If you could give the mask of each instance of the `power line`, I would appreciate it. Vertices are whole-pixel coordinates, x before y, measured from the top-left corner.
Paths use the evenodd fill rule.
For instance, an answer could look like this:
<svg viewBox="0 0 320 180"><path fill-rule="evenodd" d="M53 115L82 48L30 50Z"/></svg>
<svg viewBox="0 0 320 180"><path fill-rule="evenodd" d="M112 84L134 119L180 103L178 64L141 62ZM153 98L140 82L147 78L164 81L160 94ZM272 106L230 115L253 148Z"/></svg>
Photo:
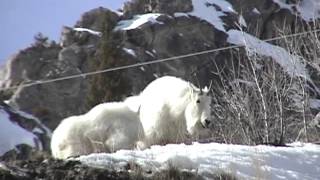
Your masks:
<svg viewBox="0 0 320 180"><path fill-rule="evenodd" d="M103 73L121 70L138 67L148 65L164 62L168 61L179 60L187 60L184 58L191 57L206 54L237 48L243 47L246 45L232 45L230 46L229 46L213 49L202 51L187 54L175 56L167 58L159 59L151 61L146 62L142 62L134 64L116 67L100 70L84 73L83 73L67 76L52 79L44 80L38 80L34 82L27 83L9 87L5 88L0 88L0 91L12 89L15 89L19 87L28 87L36 85L44 84L71 79L89 76ZM313 30L285 35L277 37L266 39L261 41L268 42L278 40L286 38L290 38L298 36L301 36L309 33L313 33L320 32L320 29L317 29Z"/></svg>

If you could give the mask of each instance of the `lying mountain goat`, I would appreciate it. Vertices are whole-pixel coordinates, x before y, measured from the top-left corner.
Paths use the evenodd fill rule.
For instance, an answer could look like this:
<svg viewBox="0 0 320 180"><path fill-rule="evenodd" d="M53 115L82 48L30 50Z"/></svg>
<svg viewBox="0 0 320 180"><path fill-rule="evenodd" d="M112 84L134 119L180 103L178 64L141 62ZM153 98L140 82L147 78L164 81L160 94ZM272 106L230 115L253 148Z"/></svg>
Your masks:
<svg viewBox="0 0 320 180"><path fill-rule="evenodd" d="M153 81L146 87L140 95L140 100L141 102L139 112L139 117L144 129L145 139L143 142L139 142L139 148L143 149L155 144L171 143L184 142L190 135L194 135L198 129L199 124L203 127L208 127L211 122L211 116L210 109L211 99L208 94L209 88L199 89L190 83L178 78L169 76L164 76Z"/></svg>
<svg viewBox="0 0 320 180"><path fill-rule="evenodd" d="M83 115L70 117L63 120L53 133L51 143L51 150L54 157L62 159L65 159L69 157L98 152L113 152L122 149L131 149L135 148L135 144L141 136L143 138L143 133L142 126L138 118L137 113L129 109L126 103L120 102L114 102L112 103L104 103L96 106L87 113Z"/></svg>

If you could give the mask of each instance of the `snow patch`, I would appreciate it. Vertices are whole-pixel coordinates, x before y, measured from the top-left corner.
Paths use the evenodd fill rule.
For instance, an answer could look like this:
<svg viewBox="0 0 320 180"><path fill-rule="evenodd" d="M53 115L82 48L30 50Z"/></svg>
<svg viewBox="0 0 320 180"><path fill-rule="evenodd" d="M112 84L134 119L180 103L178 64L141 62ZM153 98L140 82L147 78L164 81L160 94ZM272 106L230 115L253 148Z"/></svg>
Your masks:
<svg viewBox="0 0 320 180"><path fill-rule="evenodd" d="M178 12L176 13L174 13L174 17L188 17L190 16L186 13L182 13Z"/></svg>
<svg viewBox="0 0 320 180"><path fill-rule="evenodd" d="M73 30L80 32L87 32L93 35L95 35L101 37L102 35L102 33L100 32L85 28L73 28Z"/></svg>
<svg viewBox="0 0 320 180"><path fill-rule="evenodd" d="M155 57L155 55L151 52L147 50L146 49L145 53L153 57Z"/></svg>
<svg viewBox="0 0 320 180"><path fill-rule="evenodd" d="M123 169L127 164L132 162L136 163L145 170L158 171L166 168L171 165L181 169L187 170L198 173L210 180L210 174L216 170L222 170L228 172L234 173L239 177L245 179L296 179L300 179L311 180L319 178L320 170L319 161L320 163L320 146L312 144L293 144L288 147L257 146L232 145L213 143L205 144L193 143L192 145L178 144L171 144L164 146L153 146L149 149L143 151L133 150L121 150L111 154L102 153L100 154L93 154L85 156L81 156L76 159L88 165L98 167L110 167L118 169Z"/></svg>
<svg viewBox="0 0 320 180"><path fill-rule="evenodd" d="M228 2L224 0L192 0L193 8L193 12L186 13L178 12L174 13L174 17L185 17L194 16L199 18L208 22L214 26L219 30L225 32L224 23L221 18L221 16L225 16L228 13L233 13L237 14L232 5ZM135 29L146 23L154 23L162 24L164 23L157 20L158 17L166 14L156 13L146 13L148 14L134 15L133 19L125 20L120 21L114 30L128 30ZM240 25L247 26L243 18L239 20ZM168 16L169 18L172 16Z"/></svg>
<svg viewBox="0 0 320 180"><path fill-rule="evenodd" d="M139 68L143 71L145 71L145 68L142 66Z"/></svg>
<svg viewBox="0 0 320 180"><path fill-rule="evenodd" d="M36 148L38 144L36 142L38 138L35 135L19 126L19 125L15 124L11 121L9 116L7 112L1 109L0 110L0 125L1 129L0 134L0 156L1 156L5 153L13 149L15 149L16 145L22 144L26 144L31 146Z"/></svg>
<svg viewBox="0 0 320 180"><path fill-rule="evenodd" d="M320 18L320 1L318 0L306 0L300 1L296 4L289 4L285 3L285 0L273 0L273 2L274 2L280 6L280 8L286 9L290 10L293 14L297 14L303 19L306 21L313 21Z"/></svg>
<svg viewBox="0 0 320 180"><path fill-rule="evenodd" d="M306 69L304 65L300 63L301 58L297 56L292 55L286 51L286 50L281 47L274 45L271 44L261 40L245 32L237 30L230 30L226 33L229 35L227 41L230 43L243 46L250 52L256 53L260 55L271 57L291 76L300 76L309 79L309 77Z"/></svg>
<svg viewBox="0 0 320 180"><path fill-rule="evenodd" d="M192 0L193 6L193 11L187 14L198 17L210 23L214 26L219 30L225 32L224 24L221 18L219 17L226 15L225 12L227 12L236 13L230 3L224 0L218 0L220 1L214 0ZM221 9L217 10L214 5L218 5ZM182 13L178 14L179 15Z"/></svg>
<svg viewBox="0 0 320 180"><path fill-rule="evenodd" d="M254 13L260 15L261 14L259 10L256 8L255 8L251 11Z"/></svg>
<svg viewBox="0 0 320 180"><path fill-rule="evenodd" d="M314 109L320 109L320 99L310 99L310 107Z"/></svg>
<svg viewBox="0 0 320 180"><path fill-rule="evenodd" d="M155 73L153 73L153 76L156 78L160 78L158 77L160 76Z"/></svg>
<svg viewBox="0 0 320 180"><path fill-rule="evenodd" d="M135 57L137 57L137 56L134 50L127 48L122 48L125 52Z"/></svg>
<svg viewBox="0 0 320 180"><path fill-rule="evenodd" d="M119 30L128 30L135 29L139 27L144 24L149 23L156 24L154 23L163 24L162 22L158 21L157 20L158 17L162 15L163 14L157 13L147 13L149 14L136 15L132 18L134 19L127 20L123 20L119 22L117 26L116 26L114 30L116 31Z"/></svg>

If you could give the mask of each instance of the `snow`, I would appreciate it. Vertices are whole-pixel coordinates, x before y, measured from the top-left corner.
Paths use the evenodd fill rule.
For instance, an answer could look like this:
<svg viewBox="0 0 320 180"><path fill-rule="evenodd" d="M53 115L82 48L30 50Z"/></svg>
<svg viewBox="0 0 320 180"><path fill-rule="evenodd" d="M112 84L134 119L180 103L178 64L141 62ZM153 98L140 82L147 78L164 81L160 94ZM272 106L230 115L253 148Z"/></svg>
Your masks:
<svg viewBox="0 0 320 180"><path fill-rule="evenodd" d="M218 0L220 1L214 0L192 0L193 6L193 11L187 14L198 17L210 23L214 26L219 30L225 32L224 24L221 18L219 17L227 15L224 13L227 12L236 13L230 3L224 0ZM220 7L221 9L222 10L218 10L211 4L214 4ZM177 14L177 15L181 16L181 13Z"/></svg>
<svg viewBox="0 0 320 180"><path fill-rule="evenodd" d="M230 43L237 45L245 46L246 49L251 53L256 53L260 55L271 57L291 76L300 76L309 79L309 77L307 71L305 67L300 61L300 57L291 54L281 47L274 45L271 44L261 40L245 32L237 30L230 30L227 32L229 36L227 40Z"/></svg>
<svg viewBox="0 0 320 180"><path fill-rule="evenodd" d="M135 150L121 150L111 154L103 153L77 157L77 159L88 165L98 167L110 167L118 169L123 169L129 162L135 162L145 170L157 171L165 169L170 166L174 166L180 169L198 173L210 180L210 173L221 170L232 173L241 178L246 179L297 179L312 180L320 178L320 145L306 144L301 143L291 144L291 147L255 146L232 145L213 143L204 144L194 143L192 145L178 144L171 144L164 146L153 146L149 149L143 151Z"/></svg>
<svg viewBox="0 0 320 180"><path fill-rule="evenodd" d="M85 28L73 28L73 30L80 32L87 32L93 35L95 35L101 37L102 35L102 33L100 32Z"/></svg>
<svg viewBox="0 0 320 180"><path fill-rule="evenodd" d="M14 124L11 120L10 122L9 115L4 110L0 109L0 125L1 129L0 134L0 156L9 151L15 148L16 145L23 144L27 144L33 147L37 147L36 140L38 139L35 135L19 126L20 125Z"/></svg>
<svg viewBox="0 0 320 180"><path fill-rule="evenodd" d="M306 21L312 21L315 19L316 19L320 18L320 1L318 0L305 0L301 1L297 4L286 4L284 0L272 0L280 6L280 8L286 9L290 10L293 14L298 14L303 19Z"/></svg>
<svg viewBox="0 0 320 180"><path fill-rule="evenodd" d="M26 113L25 112L13 109L10 109L14 112L18 114L23 117L28 118L26 119L31 119L37 123L37 125L38 125L43 129L44 129L46 134L47 134L50 138L52 134L52 131L45 125L36 117L30 114ZM40 133L44 133L43 130L39 129L42 132ZM33 131L35 132L35 128Z"/></svg>
<svg viewBox="0 0 320 180"><path fill-rule="evenodd" d="M117 26L116 26L114 30L116 31L119 30L128 30L135 29L139 27L144 24L149 23L153 23L163 24L162 22L158 21L157 20L158 17L162 15L163 14L157 13L146 13L148 14L136 15L132 18L134 19L127 20L123 20L119 22Z"/></svg>
<svg viewBox="0 0 320 180"><path fill-rule="evenodd" d="M220 1L212 0L192 0L193 6L193 10L192 12L186 13L176 12L173 17L184 17L195 16L210 23L218 29L225 32L224 24L221 18L219 17L227 15L225 14L228 13L236 13L231 4L228 2L224 0L218 0ZM158 17L165 14L157 13L148 13L146 14L136 15L132 18L134 19L124 20L120 21L114 30L116 31L119 30L128 30L135 29L146 23L153 23L164 24L156 19L158 18ZM213 4L219 6L220 8L221 9L216 9L213 5ZM245 21L238 19L243 22L240 24L245 26Z"/></svg>
<svg viewBox="0 0 320 180"><path fill-rule="evenodd" d="M261 14L259 10L256 8L255 8L251 11L259 15Z"/></svg>
<svg viewBox="0 0 320 180"><path fill-rule="evenodd" d="M125 52L135 57L137 57L137 56L134 50L127 48L122 48Z"/></svg>
<svg viewBox="0 0 320 180"><path fill-rule="evenodd" d="M310 99L310 107L316 109L320 109L320 99Z"/></svg>
<svg viewBox="0 0 320 180"><path fill-rule="evenodd" d="M158 52L154 49L152 49L152 52L155 54Z"/></svg>
<svg viewBox="0 0 320 180"><path fill-rule="evenodd" d="M149 55L150 56L155 57L155 55L151 52L146 50L145 53Z"/></svg>
<svg viewBox="0 0 320 180"><path fill-rule="evenodd" d="M145 68L142 66L139 68L143 71L145 71Z"/></svg>
<svg viewBox="0 0 320 180"><path fill-rule="evenodd" d="M174 17L188 17L190 16L186 13L176 12L175 14L174 12Z"/></svg>

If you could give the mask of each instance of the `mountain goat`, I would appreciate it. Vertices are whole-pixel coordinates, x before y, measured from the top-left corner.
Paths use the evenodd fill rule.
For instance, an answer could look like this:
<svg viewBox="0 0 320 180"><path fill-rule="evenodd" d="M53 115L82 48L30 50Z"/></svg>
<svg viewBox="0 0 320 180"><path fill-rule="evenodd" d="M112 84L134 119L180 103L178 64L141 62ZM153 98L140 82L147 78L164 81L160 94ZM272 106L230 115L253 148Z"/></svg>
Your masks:
<svg viewBox="0 0 320 180"><path fill-rule="evenodd" d="M194 86L194 85L179 78L168 76L164 76L153 81L144 89L140 95L140 104L139 115L144 131L145 138L142 143L140 140L138 144L140 149L144 149L154 144L175 143L184 141L191 136L197 133L199 124L205 129L211 122L211 115L210 110L211 98L208 94L209 90L208 88L200 89Z"/></svg>
<svg viewBox="0 0 320 180"><path fill-rule="evenodd" d="M110 103L105 103L97 105L87 113L83 115L70 117L63 120L53 133L51 143L51 147L52 155L56 158L65 159L69 157L100 152L114 152L120 149L131 149L135 148L135 144L143 135L142 125L139 120L137 113L132 111L125 102L114 102Z"/></svg>

